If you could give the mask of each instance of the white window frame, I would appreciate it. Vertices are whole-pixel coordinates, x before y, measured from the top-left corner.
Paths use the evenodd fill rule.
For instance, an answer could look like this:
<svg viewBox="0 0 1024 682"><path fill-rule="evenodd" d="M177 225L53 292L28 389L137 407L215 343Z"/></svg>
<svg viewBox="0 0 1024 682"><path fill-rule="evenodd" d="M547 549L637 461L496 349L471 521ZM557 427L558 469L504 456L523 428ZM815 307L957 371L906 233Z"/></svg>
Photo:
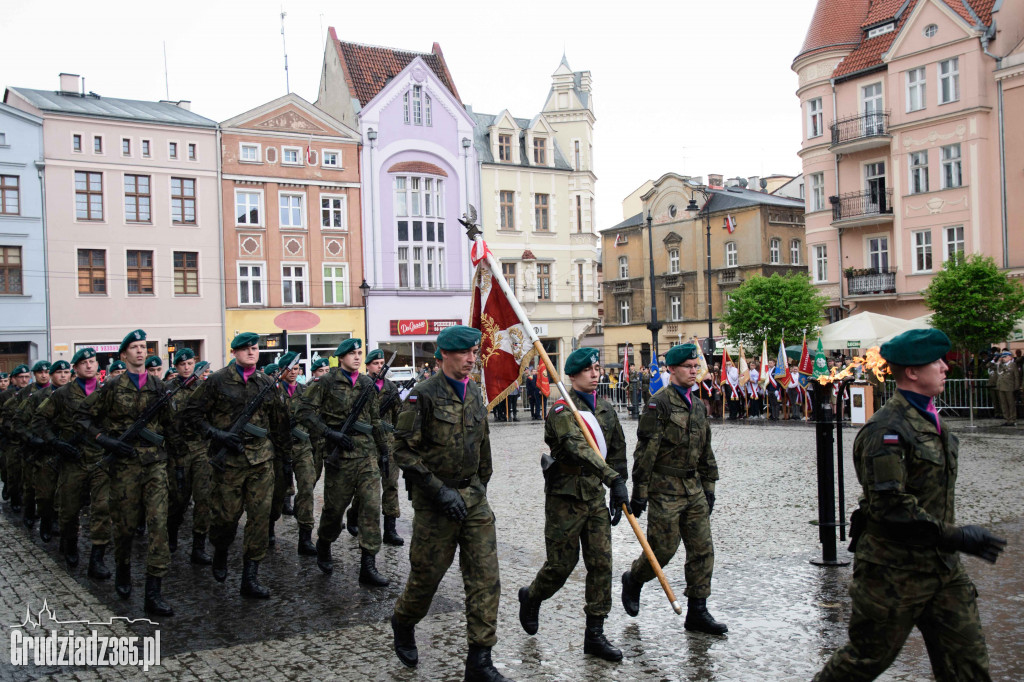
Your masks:
<svg viewBox="0 0 1024 682"><path fill-rule="evenodd" d="M937 94L938 104L941 105L959 101L960 97L959 72L959 57L957 56L949 59L940 61L937 66L938 81ZM948 64L949 70L944 73L943 70Z"/></svg>
<svg viewBox="0 0 1024 682"><path fill-rule="evenodd" d="M248 142L239 142L239 154L238 159L240 163L248 163L257 164L262 163L262 145L258 143ZM255 159L249 159L245 158L245 151L252 148L255 152Z"/></svg>
<svg viewBox="0 0 1024 682"><path fill-rule="evenodd" d="M922 110L926 108L927 98L927 85L926 68L922 66L912 69L907 70L905 74L906 112L908 113Z"/></svg>
<svg viewBox="0 0 1024 682"><path fill-rule="evenodd" d="M931 229L911 231L912 253L912 273L929 273L933 271L934 263L934 256L932 246ZM927 261L922 264L922 260Z"/></svg>
<svg viewBox="0 0 1024 682"><path fill-rule="evenodd" d="M618 258L619 274L619 279L628 279L629 277L628 256L621 256Z"/></svg>
<svg viewBox="0 0 1024 682"><path fill-rule="evenodd" d="M280 162L282 166L289 166L300 167L304 165L304 157L303 148L298 146L282 146L281 149ZM296 162L291 162L287 160L287 154L290 152L295 152L296 156Z"/></svg>
<svg viewBox="0 0 1024 682"><path fill-rule="evenodd" d="M822 97L811 99L807 101L807 138L810 139L823 136L823 108Z"/></svg>
<svg viewBox="0 0 1024 682"><path fill-rule="evenodd" d="M943 262L950 260L952 256L951 249L953 245L959 245L957 251L966 253L966 249L965 236L966 234L964 225L956 225L954 226L948 226L943 228ZM959 236L955 233L959 230ZM954 238L951 240L951 232Z"/></svg>
<svg viewBox="0 0 1024 682"><path fill-rule="evenodd" d="M810 211L821 211L825 209L825 189L824 172L810 174L810 182L811 186L810 201L811 202Z"/></svg>
<svg viewBox="0 0 1024 682"><path fill-rule="evenodd" d="M321 167L326 168L340 169L343 168L343 154L341 149L326 149L321 150ZM328 156L332 154L336 155L336 159L335 163L328 163Z"/></svg>
<svg viewBox="0 0 1024 682"><path fill-rule="evenodd" d="M282 306L309 306L309 274L308 263L305 262L281 261L281 296ZM295 300L295 283L302 283L302 300ZM286 283L292 283L292 301L287 301L285 294L285 287ZM294 268L302 268L302 273L300 277L294 276ZM291 274L286 275L285 268L292 268Z"/></svg>
<svg viewBox="0 0 1024 682"><path fill-rule="evenodd" d="M673 248L668 250L668 266L669 274L678 274L680 271L680 254L678 248Z"/></svg>
<svg viewBox="0 0 1024 682"><path fill-rule="evenodd" d="M908 190L909 194L920 194L929 192L928 150L920 150L922 151L908 153L908 165L909 179Z"/></svg>
<svg viewBox="0 0 1024 682"><path fill-rule="evenodd" d="M729 268L738 267L738 249L736 241L730 241L725 243L724 247L725 247L724 255L725 261L725 267Z"/></svg>
<svg viewBox="0 0 1024 682"><path fill-rule="evenodd" d="M267 297L268 281L266 275L266 261L237 261L236 266L236 281L237 283L236 294L239 307L266 307L268 304ZM252 277L250 269L250 274L243 278L241 271L242 267L252 268L258 266L261 270L261 275L257 278ZM241 294L243 281L247 284L247 287L250 294L250 302L243 304ZM253 283L259 283L260 302L252 302Z"/></svg>
<svg viewBox="0 0 1024 682"><path fill-rule="evenodd" d="M813 268L812 266L813 283L828 283L828 267L827 244L817 244L812 247L813 256L812 260Z"/></svg>
<svg viewBox="0 0 1024 682"><path fill-rule="evenodd" d="M770 239L769 258L770 264L781 264L781 239L777 238Z"/></svg>
<svg viewBox="0 0 1024 682"><path fill-rule="evenodd" d="M341 306L348 305L348 283L347 264L341 263L330 263L326 262L322 264L321 270L323 286L322 292L323 296L323 304L326 306ZM342 286L342 300L328 301L328 286L329 282L332 286L331 288L332 296L335 289L334 285L340 283ZM326 269L332 269L332 274L328 276ZM341 270L341 274L340 278L336 276L337 270Z"/></svg>
<svg viewBox="0 0 1024 682"><path fill-rule="evenodd" d="M682 321L682 302L681 295L677 294L673 294L669 298L670 321Z"/></svg>
<svg viewBox="0 0 1024 682"><path fill-rule="evenodd" d="M320 229L323 231L348 231L348 226L347 216L348 208L346 195L332 194L320 194ZM332 220L330 225L324 225L324 212L329 210L331 217L336 212L340 212L341 222L341 227L335 227ZM333 203L331 206L325 209L322 204L325 199ZM334 200L340 200L340 208L333 207Z"/></svg>
<svg viewBox="0 0 1024 682"><path fill-rule="evenodd" d="M280 191L278 194L278 222L280 229L291 230L302 230L306 229L306 196L304 192ZM295 209L289 200L289 204L286 208L283 203L286 199L290 200L294 199L298 199L298 210L299 224L294 224L290 222L292 217L291 214ZM289 222L285 224L284 217L284 211L287 211L289 218Z"/></svg>
<svg viewBox="0 0 1024 682"><path fill-rule="evenodd" d="M886 233L866 235L864 238L865 268L872 268L876 266L872 263L872 256L877 254L879 264L877 269L881 272L887 272L892 266L892 253L890 245L890 236ZM885 247L883 251L880 247L876 252L872 250L872 240L885 240ZM881 267L883 254L884 254L885 268Z"/></svg>
<svg viewBox="0 0 1024 682"><path fill-rule="evenodd" d="M963 185L962 166L962 152L960 143L955 143L940 147L941 171L941 189L959 188ZM955 150L956 156L952 155Z"/></svg>
<svg viewBox="0 0 1024 682"><path fill-rule="evenodd" d="M800 239L791 239L790 246L790 265L799 265L801 262L801 255L802 245Z"/></svg>
<svg viewBox="0 0 1024 682"><path fill-rule="evenodd" d="M260 189L245 189L236 187L234 190L234 202L235 226L242 226L250 228L255 227L264 227L266 223L266 219L264 201L264 190ZM258 196L257 205L256 207L259 212L259 219L256 223L246 222L238 222L238 213L239 203L238 198L239 194L254 194ZM251 206L247 205L246 217L248 217Z"/></svg>
<svg viewBox="0 0 1024 682"><path fill-rule="evenodd" d="M631 324L630 309L630 300L627 298L621 298L619 301L619 317L618 315L619 324L626 325Z"/></svg>

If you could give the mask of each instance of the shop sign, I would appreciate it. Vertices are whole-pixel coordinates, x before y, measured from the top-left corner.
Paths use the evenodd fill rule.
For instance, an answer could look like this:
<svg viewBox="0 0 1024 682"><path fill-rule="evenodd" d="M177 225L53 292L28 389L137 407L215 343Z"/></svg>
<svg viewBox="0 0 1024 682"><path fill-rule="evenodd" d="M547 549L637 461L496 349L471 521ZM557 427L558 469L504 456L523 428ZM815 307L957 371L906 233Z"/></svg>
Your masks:
<svg viewBox="0 0 1024 682"><path fill-rule="evenodd" d="M392 336L421 335L435 335L445 328L457 325L462 324L461 319L442 319L438 320L420 319L411 319L401 320L390 320L390 332Z"/></svg>

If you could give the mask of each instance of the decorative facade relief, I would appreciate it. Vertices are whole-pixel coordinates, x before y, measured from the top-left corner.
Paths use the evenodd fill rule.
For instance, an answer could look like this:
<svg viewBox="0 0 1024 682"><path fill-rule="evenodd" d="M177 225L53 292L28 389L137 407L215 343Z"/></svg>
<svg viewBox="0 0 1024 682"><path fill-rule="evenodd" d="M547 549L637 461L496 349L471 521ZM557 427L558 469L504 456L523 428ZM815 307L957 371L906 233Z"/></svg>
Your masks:
<svg viewBox="0 0 1024 682"><path fill-rule="evenodd" d="M243 258L263 257L263 234L243 234L238 234L239 246L239 256Z"/></svg>

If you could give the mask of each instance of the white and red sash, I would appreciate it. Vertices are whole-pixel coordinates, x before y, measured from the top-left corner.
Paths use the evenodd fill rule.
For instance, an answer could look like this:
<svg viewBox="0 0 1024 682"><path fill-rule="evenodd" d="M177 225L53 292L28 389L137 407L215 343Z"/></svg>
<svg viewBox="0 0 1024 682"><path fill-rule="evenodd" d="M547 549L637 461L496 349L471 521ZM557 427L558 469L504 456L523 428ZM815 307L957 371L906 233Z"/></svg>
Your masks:
<svg viewBox="0 0 1024 682"><path fill-rule="evenodd" d="M603 432L595 415L588 410L577 410L580 414L591 435L598 446L603 458L607 459L608 450L606 441ZM570 409L565 400L560 398L553 404L552 409L557 413L564 409Z"/></svg>

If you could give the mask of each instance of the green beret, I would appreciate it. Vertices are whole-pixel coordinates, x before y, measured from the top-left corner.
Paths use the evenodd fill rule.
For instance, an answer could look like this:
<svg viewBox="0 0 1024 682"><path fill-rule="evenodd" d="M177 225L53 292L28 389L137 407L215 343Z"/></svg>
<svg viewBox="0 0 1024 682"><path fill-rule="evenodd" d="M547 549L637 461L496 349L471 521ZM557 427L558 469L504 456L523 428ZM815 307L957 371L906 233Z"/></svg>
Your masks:
<svg viewBox="0 0 1024 682"><path fill-rule="evenodd" d="M913 329L900 334L881 346L880 351L881 356L889 363L902 366L918 366L927 364L944 357L951 348L951 343L948 337L942 331L934 329Z"/></svg>
<svg viewBox="0 0 1024 682"><path fill-rule="evenodd" d="M571 353L566 360L564 367L564 372L568 375L574 375L590 367L594 364L600 362L600 355L597 349L581 347Z"/></svg>
<svg viewBox="0 0 1024 682"><path fill-rule="evenodd" d="M58 360L50 365L50 371L51 373L63 370L71 370L71 365L66 361L62 360Z"/></svg>
<svg viewBox="0 0 1024 682"><path fill-rule="evenodd" d="M289 366L292 362L294 360L299 357L299 353L292 351L288 351L282 355L279 359L277 363L279 367L285 368Z"/></svg>
<svg viewBox="0 0 1024 682"><path fill-rule="evenodd" d="M173 376L177 374L177 369L173 366L167 370L163 376L163 380L166 381Z"/></svg>
<svg viewBox="0 0 1024 682"><path fill-rule="evenodd" d="M71 365L77 365L80 361L96 357L96 353L94 348L89 347L78 350L71 359Z"/></svg>
<svg viewBox="0 0 1024 682"><path fill-rule="evenodd" d="M365 362L367 365L372 362L378 359L384 359L384 351L378 348L371 351L365 356Z"/></svg>
<svg viewBox="0 0 1024 682"><path fill-rule="evenodd" d="M329 359L321 357L312 362L311 371L315 371L322 367L329 367Z"/></svg>
<svg viewBox="0 0 1024 682"><path fill-rule="evenodd" d="M362 348L362 340L358 338L349 338L339 344L333 355L338 357L343 356L354 350Z"/></svg>
<svg viewBox="0 0 1024 682"><path fill-rule="evenodd" d="M230 344L231 351L247 348L251 346L257 346L259 343L259 335L252 332L243 332L236 335L232 340Z"/></svg>
<svg viewBox="0 0 1024 682"><path fill-rule="evenodd" d="M0 372L0 380L6 379L9 378L8 374L3 372Z"/></svg>
<svg viewBox="0 0 1024 682"><path fill-rule="evenodd" d="M182 348L176 352L173 358L173 364L176 365L186 360L195 358L195 354L193 350L189 348Z"/></svg>
<svg viewBox="0 0 1024 682"><path fill-rule="evenodd" d="M38 372L49 371L51 366L49 361L44 360L40 360L35 363L32 367L32 372Z"/></svg>
<svg viewBox="0 0 1024 682"><path fill-rule="evenodd" d="M278 371L279 367L278 363L270 363L263 367L263 372L268 375L271 375Z"/></svg>
<svg viewBox="0 0 1024 682"><path fill-rule="evenodd" d="M161 367L162 365L162 359L157 356L153 355L147 357L145 361L144 365L146 369Z"/></svg>
<svg viewBox="0 0 1024 682"><path fill-rule="evenodd" d="M693 359L699 359L698 349L695 344L689 344L675 345L665 354L665 364L668 366L674 366L682 364L685 361Z"/></svg>
<svg viewBox="0 0 1024 682"><path fill-rule="evenodd" d="M26 374L30 372L29 367L25 364L18 364L10 373L10 378L22 374Z"/></svg>
<svg viewBox="0 0 1024 682"><path fill-rule="evenodd" d="M439 361L443 360L441 353L439 348L435 350L434 355L435 359Z"/></svg>
<svg viewBox="0 0 1024 682"><path fill-rule="evenodd" d="M126 364L122 361L118 360L113 362L110 366L109 371L111 372L121 370L127 370Z"/></svg>
<svg viewBox="0 0 1024 682"><path fill-rule="evenodd" d="M200 361L195 365L193 374L201 375L204 372L209 368L209 362L205 361Z"/></svg>
<svg viewBox="0 0 1024 682"><path fill-rule="evenodd" d="M141 329L137 329L127 334L122 341L119 348L119 353L124 352L130 344L136 341L145 340L147 339L145 331Z"/></svg>
<svg viewBox="0 0 1024 682"><path fill-rule="evenodd" d="M452 351L461 351L469 349L476 345L478 345L481 339L481 334L480 330L464 325L453 325L442 330L437 337L437 345L441 350Z"/></svg>

